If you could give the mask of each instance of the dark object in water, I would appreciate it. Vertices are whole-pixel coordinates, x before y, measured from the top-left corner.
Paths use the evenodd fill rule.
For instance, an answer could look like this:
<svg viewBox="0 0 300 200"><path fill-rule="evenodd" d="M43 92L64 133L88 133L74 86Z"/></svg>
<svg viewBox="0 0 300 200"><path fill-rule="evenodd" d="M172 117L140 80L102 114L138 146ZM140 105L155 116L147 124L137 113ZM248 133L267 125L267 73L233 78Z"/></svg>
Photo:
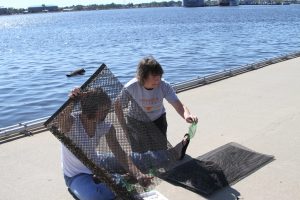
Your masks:
<svg viewBox="0 0 300 200"><path fill-rule="evenodd" d="M85 71L82 67L81 69L78 69L66 75L67 77L71 77L77 75L82 75L86 72Z"/></svg>

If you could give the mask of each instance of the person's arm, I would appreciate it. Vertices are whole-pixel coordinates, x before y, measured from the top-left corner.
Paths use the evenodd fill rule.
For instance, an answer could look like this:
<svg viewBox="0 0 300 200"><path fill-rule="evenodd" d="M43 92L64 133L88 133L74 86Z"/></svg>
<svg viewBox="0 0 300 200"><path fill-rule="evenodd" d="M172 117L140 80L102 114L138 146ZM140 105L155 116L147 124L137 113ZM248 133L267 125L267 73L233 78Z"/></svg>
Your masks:
<svg viewBox="0 0 300 200"><path fill-rule="evenodd" d="M171 104L175 109L180 116L186 120L186 122L191 123L198 123L198 119L197 116L191 114L188 108L183 104L182 103L180 100L177 100L171 103Z"/></svg>
<svg viewBox="0 0 300 200"><path fill-rule="evenodd" d="M71 100L70 104L59 114L57 119L58 121L58 127L61 131L62 132L66 134L67 133L70 131L73 121L73 117L71 115L72 112L74 107L74 100L78 95L79 97L80 91L79 93L80 89L78 88L74 88L69 95L69 96Z"/></svg>
<svg viewBox="0 0 300 200"><path fill-rule="evenodd" d="M127 171L129 172L131 176L135 177L140 184L145 187L149 186L153 177L148 175L143 174L135 165L128 154L125 152L119 143L117 138L115 129L112 125L112 127L107 135L106 133L106 138L108 145L113 153L116 157L116 158L126 170Z"/></svg>
<svg viewBox="0 0 300 200"><path fill-rule="evenodd" d="M126 136L127 134L127 130L126 121L124 115L123 109L122 107L122 103L120 98L117 98L117 99L114 104L115 110L116 115L119 122L122 128L125 133Z"/></svg>
<svg viewBox="0 0 300 200"><path fill-rule="evenodd" d="M59 114L57 119L58 121L58 127L61 131L61 132L65 133L65 134L69 132L73 123L73 118L71 115L72 112L74 107L74 103L75 99L81 97L79 96L83 95L83 94L80 88L75 87L68 96L71 100L70 104Z"/></svg>
<svg viewBox="0 0 300 200"><path fill-rule="evenodd" d="M123 110L125 106L128 106L129 102L129 96L128 92L125 87L123 89L120 94L115 101L114 106L116 115L118 120L125 135L127 140L129 140L129 135L127 127L126 121Z"/></svg>
<svg viewBox="0 0 300 200"><path fill-rule="evenodd" d="M71 114L73 107L73 102L71 102L69 106L62 111L64 112L62 112L58 115L57 120L58 127L61 132L65 134L69 132L71 128L73 120Z"/></svg>
<svg viewBox="0 0 300 200"><path fill-rule="evenodd" d="M197 116L192 115L189 110L180 100L176 94L174 90L171 85L167 82L163 80L162 80L161 84L162 90L164 94L164 98L173 106L179 115L189 123L197 123L198 121L198 120Z"/></svg>

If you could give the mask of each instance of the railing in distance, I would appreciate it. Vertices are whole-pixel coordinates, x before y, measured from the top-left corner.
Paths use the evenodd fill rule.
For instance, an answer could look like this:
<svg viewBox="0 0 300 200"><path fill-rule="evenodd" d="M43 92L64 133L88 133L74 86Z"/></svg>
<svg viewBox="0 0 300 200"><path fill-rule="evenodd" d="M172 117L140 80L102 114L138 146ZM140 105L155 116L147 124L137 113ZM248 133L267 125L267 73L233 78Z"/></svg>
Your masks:
<svg viewBox="0 0 300 200"><path fill-rule="evenodd" d="M0 141L3 140L20 135L30 136L31 135L35 132L39 130L45 129L44 125L43 127L44 122L50 117L45 117L21 123L20 123L10 126L2 128L0 128Z"/></svg>
<svg viewBox="0 0 300 200"><path fill-rule="evenodd" d="M194 88L207 84L222 80L234 76L247 72L254 70L273 64L298 57L300 57L300 52L293 52L295 53L285 54L270 59L266 59L250 64L230 69L226 69L226 70L214 73L206 76L200 77L195 78L190 80L177 83L173 85L174 88L176 92L177 93L181 92Z"/></svg>

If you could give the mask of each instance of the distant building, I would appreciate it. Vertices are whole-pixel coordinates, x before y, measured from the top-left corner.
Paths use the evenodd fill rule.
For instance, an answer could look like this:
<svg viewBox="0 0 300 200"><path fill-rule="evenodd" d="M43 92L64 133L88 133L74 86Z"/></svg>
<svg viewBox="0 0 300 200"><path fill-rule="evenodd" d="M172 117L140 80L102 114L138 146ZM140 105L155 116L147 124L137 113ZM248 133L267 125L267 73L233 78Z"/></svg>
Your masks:
<svg viewBox="0 0 300 200"><path fill-rule="evenodd" d="M47 11L51 12L54 12L59 10L58 7L59 6L49 6L41 5L43 6L28 7L28 12L30 13L45 12L49 12Z"/></svg>
<svg viewBox="0 0 300 200"><path fill-rule="evenodd" d="M238 6L239 4L239 0L219 0L219 5L222 6Z"/></svg>
<svg viewBox="0 0 300 200"><path fill-rule="evenodd" d="M64 12L69 12L75 10L72 8L65 8L61 10Z"/></svg>
<svg viewBox="0 0 300 200"><path fill-rule="evenodd" d="M239 0L230 0L230 4L228 5L233 6L238 6L240 2Z"/></svg>
<svg viewBox="0 0 300 200"><path fill-rule="evenodd" d="M185 7L200 7L204 6L204 0L183 0L182 2L182 6Z"/></svg>
<svg viewBox="0 0 300 200"><path fill-rule="evenodd" d="M3 15L8 14L8 9L3 7L0 7L0 15Z"/></svg>

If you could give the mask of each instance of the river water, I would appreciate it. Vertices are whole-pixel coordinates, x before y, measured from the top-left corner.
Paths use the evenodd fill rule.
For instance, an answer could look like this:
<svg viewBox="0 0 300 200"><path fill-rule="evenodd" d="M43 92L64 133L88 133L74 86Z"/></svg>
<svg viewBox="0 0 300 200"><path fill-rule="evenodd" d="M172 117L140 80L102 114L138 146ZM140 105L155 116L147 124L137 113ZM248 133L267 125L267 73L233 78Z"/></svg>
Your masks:
<svg viewBox="0 0 300 200"><path fill-rule="evenodd" d="M148 55L152 55L161 63L165 70L164 78L171 83L176 83L212 73L300 50L300 5L286 5L284 6L250 6L185 8L181 7L167 8L153 8L52 13L6 16L0 16L0 128L21 122L52 115L67 98L68 91L75 86L81 85L104 62L123 84L135 75L136 65L141 58ZM85 75L70 78L66 77L66 73L79 68L85 68Z"/></svg>

